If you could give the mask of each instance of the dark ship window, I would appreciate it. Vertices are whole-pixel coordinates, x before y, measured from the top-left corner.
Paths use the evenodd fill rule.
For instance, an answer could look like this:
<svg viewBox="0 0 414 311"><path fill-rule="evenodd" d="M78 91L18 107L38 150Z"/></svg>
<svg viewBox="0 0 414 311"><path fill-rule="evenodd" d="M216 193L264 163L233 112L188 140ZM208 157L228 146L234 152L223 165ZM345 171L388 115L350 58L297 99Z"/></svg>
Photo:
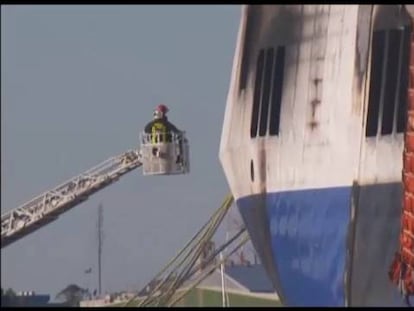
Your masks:
<svg viewBox="0 0 414 311"><path fill-rule="evenodd" d="M371 71L369 97L368 110L367 114L366 137L372 137L377 135L378 123L379 110L380 100L383 65L385 41L385 31L375 31L373 34L372 46L371 67Z"/></svg>
<svg viewBox="0 0 414 311"><path fill-rule="evenodd" d="M402 73L400 77L400 87L398 90L399 102L398 100L397 115L396 120L397 124L396 129L397 133L401 133L405 131L407 119L408 90L407 90L409 83L409 68L410 62L411 28L407 25L404 30L403 36L403 40L401 58L401 67Z"/></svg>
<svg viewBox="0 0 414 311"><path fill-rule="evenodd" d="M396 132L403 132L406 120L407 89L408 83L409 50L410 38L410 31L408 27L399 29L390 29L374 31L372 45L371 70L371 76L367 117L366 134L367 137L375 137L378 133L380 125L380 135L392 135L394 128Z"/></svg>
<svg viewBox="0 0 414 311"><path fill-rule="evenodd" d="M383 97L383 109L382 113L381 134L383 135L387 135L392 133L393 127L394 108L396 105L397 93L396 91L397 87L398 73L399 53L401 49L399 45L402 41L400 38L402 32L396 29L388 30L388 54L386 60L386 73L384 76L385 81L385 85Z"/></svg>
<svg viewBox="0 0 414 311"><path fill-rule="evenodd" d="M265 51L261 50L258 57L257 62L255 79L255 83L253 99L253 108L251 122L250 134L251 138L253 138L257 136L258 121L260 105L262 82L263 75L264 71L264 52Z"/></svg>
<svg viewBox="0 0 414 311"><path fill-rule="evenodd" d="M274 48L262 49L259 53L257 60L255 82L253 100L253 107L250 134L251 138L258 136L265 136L269 128L269 135L279 135L280 113L284 70L285 48L282 46L277 48L276 57ZM270 107L270 119L269 116L269 105ZM256 132L259 128L259 133Z"/></svg>
<svg viewBox="0 0 414 311"><path fill-rule="evenodd" d="M282 94L282 90L284 79L285 50L285 46L279 46L277 50L276 63L274 68L273 81L273 88L271 106L271 114L269 132L270 135L279 135L280 117L281 106Z"/></svg>
<svg viewBox="0 0 414 311"><path fill-rule="evenodd" d="M270 95L272 83L272 76L274 57L274 49L269 47L266 51L265 63L264 80L261 99L262 104L261 106L260 117L259 136L265 136L267 131L268 123L268 116L270 100Z"/></svg>
<svg viewBox="0 0 414 311"><path fill-rule="evenodd" d="M253 160L251 160L250 165L250 174L251 180L253 183L254 179L254 165Z"/></svg>

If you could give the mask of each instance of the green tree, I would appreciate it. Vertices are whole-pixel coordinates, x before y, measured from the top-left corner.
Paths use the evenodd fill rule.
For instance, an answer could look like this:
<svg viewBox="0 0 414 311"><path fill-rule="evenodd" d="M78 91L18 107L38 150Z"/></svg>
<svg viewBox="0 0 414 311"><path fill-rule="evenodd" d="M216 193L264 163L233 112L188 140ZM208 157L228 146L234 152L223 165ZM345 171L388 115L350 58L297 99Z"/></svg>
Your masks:
<svg viewBox="0 0 414 311"><path fill-rule="evenodd" d="M79 306L81 300L86 296L88 292L87 290L82 288L75 284L70 284L65 288L57 294L56 299L60 300L64 302L69 306Z"/></svg>
<svg viewBox="0 0 414 311"><path fill-rule="evenodd" d="M15 291L11 288L8 288L4 294L4 296L13 297L17 296L16 295Z"/></svg>

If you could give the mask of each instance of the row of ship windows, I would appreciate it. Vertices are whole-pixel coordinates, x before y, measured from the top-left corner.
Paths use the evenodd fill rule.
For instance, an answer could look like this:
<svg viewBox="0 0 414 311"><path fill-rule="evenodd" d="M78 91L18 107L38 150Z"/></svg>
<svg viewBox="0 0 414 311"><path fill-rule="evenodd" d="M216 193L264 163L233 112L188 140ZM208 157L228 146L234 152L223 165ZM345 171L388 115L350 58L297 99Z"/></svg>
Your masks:
<svg viewBox="0 0 414 311"><path fill-rule="evenodd" d="M259 53L257 61L256 70L254 91L253 100L253 108L251 121L250 134L251 138L258 136L265 136L268 132L271 136L279 134L280 117L282 93L284 75L285 53L285 46L279 46L276 50L273 48L262 49Z"/></svg>
<svg viewBox="0 0 414 311"><path fill-rule="evenodd" d="M410 38L411 32L409 27L405 27L400 29L391 29L373 32L371 66L371 76L367 117L366 134L367 137L374 137L378 135L388 135L394 132L400 133L404 131L406 123L408 93L407 91L409 74L410 46Z"/></svg>
<svg viewBox="0 0 414 311"><path fill-rule="evenodd" d="M380 30L373 33L369 98L367 115L366 136L373 137L379 135L389 135L394 132L399 133L404 131L406 120L407 94L409 66L410 36L411 32L409 27L398 29ZM258 136L262 137L266 135L274 136L279 134L281 105L284 75L285 53L285 47L280 45L276 49L272 47L260 50L257 60L253 100L253 107L250 130L250 137L254 138Z"/></svg>

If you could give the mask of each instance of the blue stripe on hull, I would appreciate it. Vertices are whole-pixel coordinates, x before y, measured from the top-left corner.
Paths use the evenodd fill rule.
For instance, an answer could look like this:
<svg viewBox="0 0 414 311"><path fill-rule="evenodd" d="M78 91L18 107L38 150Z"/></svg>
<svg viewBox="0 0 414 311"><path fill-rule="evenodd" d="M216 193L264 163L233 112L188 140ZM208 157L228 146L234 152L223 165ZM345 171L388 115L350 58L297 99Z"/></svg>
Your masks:
<svg viewBox="0 0 414 311"><path fill-rule="evenodd" d="M345 290L344 286L345 264L347 253L347 232L350 219L351 195L351 187L334 188L270 193L264 195L258 195L242 198L237 201L239 208L256 248L266 247L272 250L273 264L276 268L276 275L272 278L278 280L276 286L284 304L290 306L345 306ZM252 214L251 209L265 209L267 216L267 222L263 222L268 228L258 228L249 221L248 214ZM255 231L264 229L270 236L269 241L270 245L266 245L261 241L255 238Z"/></svg>

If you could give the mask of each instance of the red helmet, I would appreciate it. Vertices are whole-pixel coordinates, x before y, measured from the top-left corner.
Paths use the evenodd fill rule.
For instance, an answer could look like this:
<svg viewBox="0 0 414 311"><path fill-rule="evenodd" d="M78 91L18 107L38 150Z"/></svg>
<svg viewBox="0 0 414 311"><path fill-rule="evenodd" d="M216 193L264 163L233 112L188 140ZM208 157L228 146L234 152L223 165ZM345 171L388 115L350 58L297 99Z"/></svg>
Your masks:
<svg viewBox="0 0 414 311"><path fill-rule="evenodd" d="M155 109L155 111L158 111L164 114L165 114L169 111L168 107L162 104L158 105Z"/></svg>

